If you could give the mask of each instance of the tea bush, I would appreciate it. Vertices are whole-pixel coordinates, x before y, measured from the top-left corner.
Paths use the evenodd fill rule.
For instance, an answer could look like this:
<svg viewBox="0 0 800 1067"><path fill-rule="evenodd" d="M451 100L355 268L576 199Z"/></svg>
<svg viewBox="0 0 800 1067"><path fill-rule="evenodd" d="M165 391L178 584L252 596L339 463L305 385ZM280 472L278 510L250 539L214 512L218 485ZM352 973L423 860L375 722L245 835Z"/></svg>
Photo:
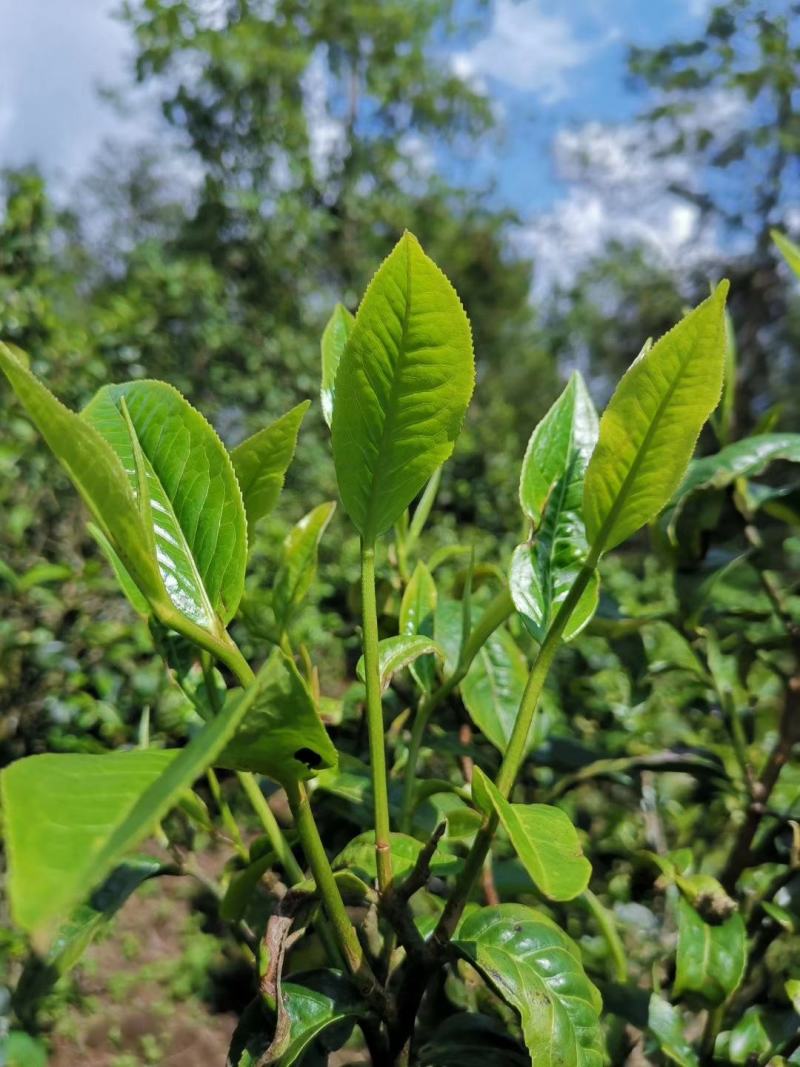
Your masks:
<svg viewBox="0 0 800 1067"><path fill-rule="evenodd" d="M646 342L600 418L577 372L534 429L519 470L520 533L505 540L461 534L437 507L442 465L451 457L475 383L470 323L454 289L411 234L405 234L370 283L355 316L338 305L322 338L321 410L328 424L341 504L315 500L276 551L254 561L258 582L245 587L254 530L268 528L308 407L302 403L228 452L205 418L168 383L144 380L103 386L79 414L63 406L29 368L22 350L0 345L0 365L28 415L71 479L91 515L88 529L161 655L189 743L165 748L143 723L137 748L30 755L9 764L1 778L11 917L32 948L13 991L12 1057L23 1063L42 999L140 885L167 873L193 878L192 833L212 834L230 850L217 907L252 970L253 996L233 1037L227 1061L236 1067L322 1063L342 1047L358 1062L439 1066L487 1063L597 1067L605 1063L766 1064L800 1063L800 775L794 756L800 736L800 500L791 465L800 461L800 434L762 431L731 439L737 359L724 282L661 339ZM357 585L326 586L325 534L334 520L356 530L335 565ZM250 840L219 776L233 779L260 822L261 834ZM777 235L790 266L800 266L800 251ZM321 625L327 629L322 658L308 640ZM274 811L285 797L292 825L282 828ZM700 432L713 451L692 459Z"/></svg>

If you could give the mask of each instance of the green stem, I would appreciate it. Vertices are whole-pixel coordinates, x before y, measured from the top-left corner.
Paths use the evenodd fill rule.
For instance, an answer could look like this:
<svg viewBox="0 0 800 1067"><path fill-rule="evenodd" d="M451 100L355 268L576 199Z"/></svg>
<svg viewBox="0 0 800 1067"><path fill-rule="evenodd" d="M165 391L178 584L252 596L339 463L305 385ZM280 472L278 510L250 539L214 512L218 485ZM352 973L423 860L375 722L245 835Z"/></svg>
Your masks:
<svg viewBox="0 0 800 1067"><path fill-rule="evenodd" d="M361 556L363 643L367 714L372 782L374 801L374 814L378 883L381 893L387 893L391 888L393 877L390 837L390 822L379 660L379 644L375 582L375 547L362 542Z"/></svg>
<svg viewBox="0 0 800 1067"><path fill-rule="evenodd" d="M619 935L613 913L605 907L595 894L587 888L581 896L594 919L608 947L613 968L614 979L623 986L628 980L628 966L624 946Z"/></svg>
<svg viewBox="0 0 800 1067"><path fill-rule="evenodd" d="M525 757L529 732L547 676L560 644L564 630L597 565L597 555L593 553L582 567L554 619L530 672L511 736L495 785L505 798L509 796ZM497 827L497 815L484 818L452 893L432 936L442 946L451 938L481 870Z"/></svg>
<svg viewBox="0 0 800 1067"><path fill-rule="evenodd" d="M461 683L468 672L475 657L491 635L512 613L513 605L508 591L504 590L489 603L464 646L459 657L459 661L453 673L434 692L422 697L413 724L404 776L403 796L400 823L401 832L408 832L414 808L417 767L425 731L433 713Z"/></svg>
<svg viewBox="0 0 800 1067"><path fill-rule="evenodd" d="M378 986L347 912L311 811L308 795L303 783L294 781L286 785L286 792L301 842L325 910L348 968L362 993L373 998L378 994Z"/></svg>
<svg viewBox="0 0 800 1067"><path fill-rule="evenodd" d="M322 843L310 806L305 786L298 782L291 782L285 788L304 853L312 872L324 909L330 920L335 938L346 964L362 993L374 1002L382 996L374 976L365 957L353 925L348 915ZM243 772L239 778L252 803L259 804L257 811L268 834L273 823L278 832L276 837L292 855L275 819L253 777L249 772ZM230 653L226 662L243 686L247 687L255 681L254 673L234 642L229 637ZM285 864L293 863L299 874L298 880L302 879L303 873L292 856L290 861L287 855ZM271 835L270 842L276 847Z"/></svg>
<svg viewBox="0 0 800 1067"><path fill-rule="evenodd" d="M250 854L242 839L240 831L232 812L224 796L217 776L213 769L208 768L206 775L210 790L225 827L240 858L247 860Z"/></svg>
<svg viewBox="0 0 800 1067"><path fill-rule="evenodd" d="M264 830L272 848L292 885L304 879L303 871L295 858L280 826L253 774L249 772L237 772L237 778Z"/></svg>

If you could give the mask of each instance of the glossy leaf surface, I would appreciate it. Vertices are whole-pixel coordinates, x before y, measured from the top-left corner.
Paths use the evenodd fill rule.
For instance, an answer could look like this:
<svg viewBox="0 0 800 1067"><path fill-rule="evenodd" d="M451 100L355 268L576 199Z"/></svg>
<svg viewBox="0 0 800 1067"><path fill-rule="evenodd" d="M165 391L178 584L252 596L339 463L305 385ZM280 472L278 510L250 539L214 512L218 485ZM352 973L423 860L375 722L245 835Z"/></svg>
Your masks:
<svg viewBox="0 0 800 1067"><path fill-rule="evenodd" d="M234 736L216 758L215 765L229 769L259 772L279 782L303 780L313 776L317 771L335 766L337 761L336 751L318 715L311 693L292 660L276 647L259 674L260 690L245 719ZM239 699L234 693L228 697L228 701Z"/></svg>
<svg viewBox="0 0 800 1067"><path fill-rule="evenodd" d="M650 998L648 1010L648 1030L655 1037L662 1052L669 1062L676 1064L680 1067L699 1067L699 1061L696 1053L684 1034L685 1027L679 1009L654 993Z"/></svg>
<svg viewBox="0 0 800 1067"><path fill-rule="evenodd" d="M320 396L323 416L329 428L332 421L335 395L335 382L340 360L352 332L355 318L342 304L337 303L325 327L321 340L321 364L322 368Z"/></svg>
<svg viewBox="0 0 800 1067"><path fill-rule="evenodd" d="M411 665L421 657L431 655L443 658L444 654L439 645L431 638L419 635L400 635L381 640L378 647L379 669L382 692L387 690L395 673ZM362 654L358 661L356 670L357 676L361 681L365 680L364 658Z"/></svg>
<svg viewBox="0 0 800 1067"><path fill-rule="evenodd" d="M358 997L350 982L337 971L320 971L297 975L295 981L282 981L282 999L288 1031L268 1054L275 1033L276 1017L263 1001L257 999L245 1010L234 1034L227 1061L229 1067L260 1067L268 1063L283 1067L296 1063L314 1040L321 1037L326 1051L331 1051L341 1046L347 1038L350 1029L337 1027L338 1033L329 1041L325 1040L325 1030L366 1015L366 1006Z"/></svg>
<svg viewBox="0 0 800 1067"><path fill-rule="evenodd" d="M705 921L682 896L678 902L678 942L674 991L676 996L691 994L712 1005L719 1004L734 992L743 978L747 957L747 936L744 922L740 914L736 913L722 923L712 924Z"/></svg>
<svg viewBox="0 0 800 1067"><path fill-rule="evenodd" d="M611 549L655 517L674 493L685 473L702 426L718 402L721 394L725 352L724 306L728 283L722 282L708 298L633 363L620 382L601 419L598 442L587 469L584 487L584 514L588 541L596 555Z"/></svg>
<svg viewBox="0 0 800 1067"><path fill-rule="evenodd" d="M520 1016L524 1038L534 1067L600 1067L604 1062L602 1037L599 1023L600 995L584 973L577 946L547 916L521 905L508 904L478 909L467 917L456 932L454 946L463 957L472 963L503 999L513 1006Z"/></svg>
<svg viewBox="0 0 800 1067"><path fill-rule="evenodd" d="M64 407L6 346L0 343L0 366L30 417L65 470L128 571L149 600L166 598L156 562L147 551L147 537L127 475L115 452L96 430L84 422L80 416Z"/></svg>
<svg viewBox="0 0 800 1067"><path fill-rule="evenodd" d="M273 423L259 431L232 450L231 459L241 490L249 529L273 510L283 486L286 472L294 455L299 429L310 402L303 401Z"/></svg>
<svg viewBox="0 0 800 1067"><path fill-rule="evenodd" d="M243 591L248 539L243 505L230 457L210 424L170 384L153 381L138 381L101 388L80 416L97 431L114 449L129 477L132 491L138 496L140 474L137 470L137 452L142 457L149 500L140 509L146 522L151 522L159 568L166 589L177 611L210 632L218 629L217 617L227 624L236 612ZM131 422L126 419L123 402Z"/></svg>
<svg viewBox="0 0 800 1067"><path fill-rule="evenodd" d="M366 291L337 371L332 430L333 451L339 488L345 508L367 545L398 519L436 469L451 455L475 382L470 325L455 291L438 267L426 256L416 239L407 232L379 269Z"/></svg>
<svg viewBox="0 0 800 1067"><path fill-rule="evenodd" d="M253 686L236 697L181 750L147 750L114 752L102 755L46 754L19 759L1 772L0 781L9 869L8 890L14 922L33 937L40 950L47 950L59 924L92 889L103 881L126 853L136 846L212 763L247 714L259 692L262 678L260 674Z"/></svg>
<svg viewBox="0 0 800 1067"><path fill-rule="evenodd" d="M287 628L296 612L301 606L316 575L319 544L332 517L336 506L333 501L319 505L303 517L290 531L284 542L282 559L273 584L273 608L277 625L280 631Z"/></svg>
<svg viewBox="0 0 800 1067"><path fill-rule="evenodd" d="M488 639L475 658L461 686L461 691L465 706L473 722L496 748L504 754L510 738L528 676L528 666L525 658L508 631L500 626ZM535 734L536 724L535 719L528 739L530 744ZM460 616L454 623L460 628Z"/></svg>
<svg viewBox="0 0 800 1067"><path fill-rule="evenodd" d="M513 804L507 801L477 765L473 771L472 789L474 802L484 814L496 814L509 837L518 856L537 888L552 900L563 901L572 900L586 889L591 875L591 865L584 855L577 832L566 814L560 808L543 804Z"/></svg>

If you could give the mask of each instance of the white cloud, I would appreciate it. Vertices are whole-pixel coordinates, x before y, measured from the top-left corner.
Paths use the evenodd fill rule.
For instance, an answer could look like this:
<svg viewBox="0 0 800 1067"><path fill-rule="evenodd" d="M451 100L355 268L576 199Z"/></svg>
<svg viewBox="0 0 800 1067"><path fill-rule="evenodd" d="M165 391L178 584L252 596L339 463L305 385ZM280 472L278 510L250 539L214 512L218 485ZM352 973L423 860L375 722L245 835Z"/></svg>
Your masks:
<svg viewBox="0 0 800 1067"><path fill-rule="evenodd" d="M568 185L566 193L546 212L522 228L521 245L536 261L536 292L542 295L555 285L569 283L578 270L612 241L643 244L661 266L682 271L706 262L719 253L717 233L691 196L697 192L698 172L690 156L664 151L674 133L665 125L636 123L613 125L591 122L576 129L561 129L555 137L553 151L557 172ZM746 103L734 94L719 94L706 100L703 121L719 128L736 124ZM687 131L693 119L684 119Z"/></svg>
<svg viewBox="0 0 800 1067"><path fill-rule="evenodd" d="M494 8L489 33L468 50L453 55L452 62L455 73L469 81L478 89L484 89L488 77L516 90L533 93L546 103L553 103L570 95L570 75L587 61L596 47L577 37L571 24L563 15L551 15L544 11L539 0L498 0Z"/></svg>

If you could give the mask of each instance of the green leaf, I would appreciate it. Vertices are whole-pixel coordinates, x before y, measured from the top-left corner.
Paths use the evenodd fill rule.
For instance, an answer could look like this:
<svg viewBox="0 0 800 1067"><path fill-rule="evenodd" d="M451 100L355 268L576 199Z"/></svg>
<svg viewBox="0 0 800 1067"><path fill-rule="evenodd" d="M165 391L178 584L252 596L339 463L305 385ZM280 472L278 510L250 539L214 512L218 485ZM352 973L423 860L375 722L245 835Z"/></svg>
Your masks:
<svg viewBox="0 0 800 1067"><path fill-rule="evenodd" d="M284 415L243 442L231 452L231 459L241 490L249 528L251 532L256 522L271 512L276 504L285 480L285 475L294 455L300 426L311 401L305 400Z"/></svg>
<svg viewBox="0 0 800 1067"><path fill-rule="evenodd" d="M273 608L279 632L287 629L293 617L302 603L316 575L319 544L335 510L335 502L327 502L315 508L301 519L290 531L284 542L282 559L273 584Z"/></svg>
<svg viewBox="0 0 800 1067"><path fill-rule="evenodd" d="M648 1029L656 1039L661 1050L669 1061L681 1067L700 1067L696 1053L684 1036L684 1024L678 1009L654 993L650 996L648 1015Z"/></svg>
<svg viewBox="0 0 800 1067"><path fill-rule="evenodd" d="M586 890L591 874L591 865L584 855L577 832L566 814L560 808L543 804L512 804L505 799L486 775L476 766L473 770L472 790L474 803L486 815L496 814L509 837L516 852L535 885L548 898L559 901L572 900Z"/></svg>
<svg viewBox="0 0 800 1067"><path fill-rule="evenodd" d="M136 612L146 618L151 615L151 607L147 600L130 574L111 543L101 529L93 523L89 521L87 528L111 567L122 591Z"/></svg>
<svg viewBox="0 0 800 1067"><path fill-rule="evenodd" d="M772 462L781 460L800 463L800 433L767 433L748 437L727 446L715 454L692 461L682 482L670 502L670 509L665 515L670 535L674 541L678 518L687 501L694 493L706 490L722 490L733 484L740 478L752 478L764 472Z"/></svg>
<svg viewBox="0 0 800 1067"><path fill-rule="evenodd" d="M0 343L0 366L26 410L86 503L100 528L147 599L152 602L165 601L166 596L156 562L147 551L147 537L127 475L119 459L107 442L79 416L62 405L27 369L8 347Z"/></svg>
<svg viewBox="0 0 800 1067"><path fill-rule="evenodd" d="M600 1067L604 1063L603 1044L599 1020L601 999L597 990L585 975L577 945L546 916L522 905L508 904L478 909L463 920L453 943L456 950L478 970L502 998L519 1012L525 1042L534 1067Z"/></svg>
<svg viewBox="0 0 800 1067"><path fill-rule="evenodd" d="M750 1007L740 1016L731 1030L720 1033L715 1044L714 1061L744 1067L754 1064L766 1064L768 1058L782 1049L796 1037L800 1026L800 1018L794 1011L784 1011L760 1005ZM797 1062L796 1053L789 1061L769 1058L768 1067L775 1067L779 1064Z"/></svg>
<svg viewBox="0 0 800 1067"><path fill-rule="evenodd" d="M297 1061L315 1039L320 1039L326 1053L342 1046L349 1036L350 1028L347 1024L367 1014L367 1007L346 977L335 971L319 971L294 976L294 980L282 982L283 1007L288 1021L288 1037L281 1041L279 1052L267 1059L263 1058L272 1044L276 1023L275 1014L260 997L252 1002L244 1012L233 1036L227 1059L228 1067L260 1067L268 1063L281 1067L289 1067Z"/></svg>
<svg viewBox="0 0 800 1067"><path fill-rule="evenodd" d="M6 1067L47 1067L49 1057L47 1048L43 1042L22 1031L16 1031L12 1030L3 1041L0 1051L3 1057L0 1061Z"/></svg>
<svg viewBox="0 0 800 1067"><path fill-rule="evenodd" d="M175 609L204 630L218 633L234 615L242 595L247 554L247 532L242 497L229 455L209 423L170 384L154 381L138 381L102 387L80 415L110 444L128 473L133 491L139 500L139 480L147 486L149 501L140 500L140 511L150 518L162 579ZM137 453L141 458L144 470L137 471Z"/></svg>
<svg viewBox="0 0 800 1067"><path fill-rule="evenodd" d="M31 1004L48 993L57 980L75 965L91 942L107 927L114 916L133 893L144 881L165 873L175 873L175 869L152 857L140 856L130 858L115 868L103 884L95 890L88 902L79 906L68 921L62 925L52 945L44 958L34 957L27 962L18 981L14 995L15 1003Z"/></svg>
<svg viewBox="0 0 800 1067"><path fill-rule="evenodd" d="M411 234L406 233L379 269L365 293L336 376L336 393L332 424L333 453L340 492L346 510L367 545L398 519L432 474L452 453L475 383L470 325L454 289Z"/></svg>
<svg viewBox="0 0 800 1067"><path fill-rule="evenodd" d="M503 626L494 631L479 651L461 685L461 692L465 707L474 723L484 735L501 753L505 753L518 712L521 699L528 677L527 661L509 633ZM528 739L528 745L533 744L536 728L535 718Z"/></svg>
<svg viewBox="0 0 800 1067"><path fill-rule="evenodd" d="M509 1033L499 1020L472 1012L460 1012L444 1019L420 1050L420 1063L427 1067L495 1067L529 1067L530 1058Z"/></svg>
<svg viewBox="0 0 800 1067"><path fill-rule="evenodd" d="M437 603L437 592L434 580L427 566L421 560L416 566L403 593L399 616L399 635L422 635L429 637L433 634L434 620ZM435 664L432 658L428 657L412 666L412 675L423 689L431 689L436 679Z"/></svg>
<svg viewBox="0 0 800 1067"><path fill-rule="evenodd" d="M387 690L394 674L412 664L421 657L433 654L443 659L445 654L438 644L431 638L420 635L400 635L379 641L379 669L382 692ZM358 679L365 682L364 655L358 659L356 670Z"/></svg>
<svg viewBox="0 0 800 1067"><path fill-rule="evenodd" d="M674 993L676 997L692 994L711 1005L720 1004L737 989L744 975L747 956L747 938L745 924L740 914L736 913L724 922L713 925L705 921L685 898L678 899L678 942Z"/></svg>
<svg viewBox="0 0 800 1067"><path fill-rule="evenodd" d="M355 318L342 304L337 303L324 329L321 340L321 354L322 368L320 396L323 416L328 426L331 426L334 408L336 375L341 358L353 329Z"/></svg>
<svg viewBox="0 0 800 1067"><path fill-rule="evenodd" d="M335 766L337 761L336 751L319 717L311 693L293 661L276 647L260 672L260 690L245 720L232 739L214 760L216 765L227 769L259 772L280 783L308 779L320 770ZM237 698L229 695L228 700Z"/></svg>
<svg viewBox="0 0 800 1067"><path fill-rule="evenodd" d="M571 471L572 481L565 491L577 498L570 501L572 511L579 511L581 502L579 492L576 497L573 482L580 483L597 441L598 433L598 417L580 372L574 372L563 392L535 428L528 443L522 466L519 487L519 499L523 511L535 526L539 526L556 485Z"/></svg>
<svg viewBox="0 0 800 1067"><path fill-rule="evenodd" d="M800 248L793 242L778 230L772 228L771 235L773 240L786 262L797 276L800 277Z"/></svg>
<svg viewBox="0 0 800 1067"><path fill-rule="evenodd" d="M596 411L581 376L575 372L561 395L535 429L528 444L520 479L520 501L524 512L531 519L534 529L528 542L517 547L512 557L510 587L513 601L527 628L539 643L544 640L553 618L569 591L586 559L587 547L582 515L584 474L597 439L598 425ZM563 639L570 640L588 623L596 610L599 590L599 577L595 573L578 602L564 631Z"/></svg>
<svg viewBox="0 0 800 1067"><path fill-rule="evenodd" d="M18 760L0 772L0 791L5 821L5 836L9 867L8 890L13 920L32 937L40 952L46 952L59 925L94 887L104 880L125 854L146 837L192 783L210 766L248 713L270 673L261 671L252 686L225 705L224 709L180 751L139 750L98 755L70 754L42 754Z"/></svg>
<svg viewBox="0 0 800 1067"><path fill-rule="evenodd" d="M684 475L703 424L720 399L725 351L724 303L728 285L722 281L713 294L633 363L619 384L601 420L598 442L587 469L584 487L584 514L588 541L595 558L614 547L656 516L673 494Z"/></svg>
<svg viewBox="0 0 800 1067"><path fill-rule="evenodd" d="M333 870L348 870L370 884L375 882L377 875L375 852L375 831L366 831L351 840L332 862ZM412 871L424 846L417 840L409 835L393 832L390 836L390 840L394 877L400 879ZM440 840L431 862L430 868L433 873L443 876L454 872L460 868L460 861L454 856L446 852L447 844Z"/></svg>

